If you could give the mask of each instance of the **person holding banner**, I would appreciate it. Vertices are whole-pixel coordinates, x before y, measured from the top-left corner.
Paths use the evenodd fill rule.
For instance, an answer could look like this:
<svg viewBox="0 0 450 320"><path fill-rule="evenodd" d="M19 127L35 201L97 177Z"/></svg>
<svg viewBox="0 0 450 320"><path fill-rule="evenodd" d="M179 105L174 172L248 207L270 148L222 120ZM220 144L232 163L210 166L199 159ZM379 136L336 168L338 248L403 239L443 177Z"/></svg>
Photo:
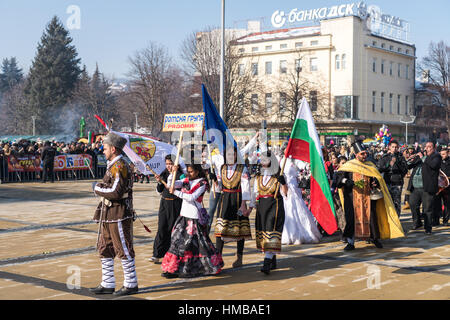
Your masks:
<svg viewBox="0 0 450 320"><path fill-rule="evenodd" d="M215 231L217 249L222 253L224 242L229 241L237 241L237 258L232 265L235 268L242 266L244 245L246 239L252 239L249 218L251 210L247 210L247 201L251 201L250 176L248 170L244 164L237 164L237 158L238 150L236 146L227 146L225 154L225 164L223 164L217 174L213 179L218 181L219 186L222 188L222 195L218 204L218 210Z"/></svg>
<svg viewBox="0 0 450 320"><path fill-rule="evenodd" d="M276 253L281 252L281 242L283 229L285 218L285 213L283 197L287 195L288 189L284 175L280 175L280 168L276 158L270 151L261 155L261 171L256 177L254 185L254 190L250 207L250 211L256 206L256 219L255 223L256 235L256 245L265 255L263 266L260 271L268 275L271 269L276 269Z"/></svg>
<svg viewBox="0 0 450 320"><path fill-rule="evenodd" d="M172 155L168 154L165 158L166 169L159 175L155 174L155 178L158 182L157 186L157 190L161 195L160 205L158 213L158 228L153 247L153 255L149 260L155 263L158 263L160 259L164 257L170 246L171 240L171 232L180 213L182 205L182 200L171 193L169 191L170 186L167 185L168 178L171 173L174 166L172 159ZM176 171L176 180L184 179L184 175L180 168Z"/></svg>
<svg viewBox="0 0 450 320"><path fill-rule="evenodd" d="M133 193L132 195L133 182L131 170L129 166L122 156L122 151L128 140L114 133L110 132L103 141L105 158L108 160L107 166L107 170L102 182L96 184L94 188L95 194L101 197L101 201L96 210L93 220L99 223L99 230L97 242L97 249L101 258L102 270L102 283L97 287L89 290L96 294L113 294L117 296L129 295L138 292L138 285L135 267L135 253L133 247L133 221L135 218L135 213L133 207ZM115 292L114 260L117 255L121 260L124 273L124 281L123 286L120 290Z"/></svg>
<svg viewBox="0 0 450 320"><path fill-rule="evenodd" d="M162 276L168 278L185 277L192 277L208 275L214 275L220 273L224 264L221 255L214 246L206 231L207 221L200 219L200 210L205 210L202 203L204 194L209 187L207 179L202 167L200 164L187 164L187 178L182 180L174 180L174 186L169 189L170 193L179 198L183 199L180 215L177 219L171 235L171 242L170 247L163 259L162 264ZM171 186L173 177L179 168L175 166L168 178L168 185ZM182 190L175 190L180 187Z"/></svg>

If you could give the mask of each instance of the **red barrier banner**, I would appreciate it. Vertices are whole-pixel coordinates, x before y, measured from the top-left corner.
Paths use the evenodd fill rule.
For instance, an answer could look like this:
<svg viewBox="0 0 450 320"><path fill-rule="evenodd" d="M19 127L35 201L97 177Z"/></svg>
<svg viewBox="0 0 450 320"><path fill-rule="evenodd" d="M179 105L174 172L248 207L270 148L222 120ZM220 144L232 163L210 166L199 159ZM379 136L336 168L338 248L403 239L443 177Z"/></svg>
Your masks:
<svg viewBox="0 0 450 320"><path fill-rule="evenodd" d="M30 172L41 171L42 169L40 166L40 157L38 156L31 155L15 156L11 155L7 157L8 161L8 172Z"/></svg>
<svg viewBox="0 0 450 320"><path fill-rule="evenodd" d="M54 171L84 170L88 170L92 167L93 163L91 155L86 154L69 154L65 155L59 155L54 158ZM17 156L10 155L8 158L8 172L33 172L42 171L41 160L39 156L29 155Z"/></svg>

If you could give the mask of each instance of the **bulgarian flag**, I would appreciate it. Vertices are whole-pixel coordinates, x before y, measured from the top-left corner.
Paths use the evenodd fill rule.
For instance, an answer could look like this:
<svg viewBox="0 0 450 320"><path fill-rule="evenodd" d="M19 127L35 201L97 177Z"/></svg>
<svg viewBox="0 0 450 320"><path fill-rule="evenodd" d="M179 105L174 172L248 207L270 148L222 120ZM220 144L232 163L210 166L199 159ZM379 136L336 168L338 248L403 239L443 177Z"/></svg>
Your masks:
<svg viewBox="0 0 450 320"><path fill-rule="evenodd" d="M315 127L313 118L307 101L304 97L299 108L297 115L285 153L286 158L290 157L310 163L311 172L310 187L311 201L311 211L323 229L330 235L334 233L337 229L337 224L335 216L335 211L331 191L325 169L319 138Z"/></svg>

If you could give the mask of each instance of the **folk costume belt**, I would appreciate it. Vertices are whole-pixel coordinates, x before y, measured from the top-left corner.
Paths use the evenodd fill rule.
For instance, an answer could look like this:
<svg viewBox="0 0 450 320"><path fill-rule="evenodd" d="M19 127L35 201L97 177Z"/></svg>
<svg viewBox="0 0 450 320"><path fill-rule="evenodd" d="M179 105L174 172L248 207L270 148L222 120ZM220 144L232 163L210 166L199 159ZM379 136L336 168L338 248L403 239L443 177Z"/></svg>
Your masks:
<svg viewBox="0 0 450 320"><path fill-rule="evenodd" d="M103 197L102 196L101 201L106 205L104 206L111 207L112 205L112 201L109 200ZM119 201L124 199L128 198L128 193L125 193ZM115 201L117 201L116 199Z"/></svg>
<svg viewBox="0 0 450 320"><path fill-rule="evenodd" d="M256 198L256 200L259 200L261 198L274 198L274 195L258 195ZM277 199L282 198L279 196L277 196Z"/></svg>
<svg viewBox="0 0 450 320"><path fill-rule="evenodd" d="M241 192L241 189L229 189L223 188L222 190L223 192L232 193L237 193Z"/></svg>

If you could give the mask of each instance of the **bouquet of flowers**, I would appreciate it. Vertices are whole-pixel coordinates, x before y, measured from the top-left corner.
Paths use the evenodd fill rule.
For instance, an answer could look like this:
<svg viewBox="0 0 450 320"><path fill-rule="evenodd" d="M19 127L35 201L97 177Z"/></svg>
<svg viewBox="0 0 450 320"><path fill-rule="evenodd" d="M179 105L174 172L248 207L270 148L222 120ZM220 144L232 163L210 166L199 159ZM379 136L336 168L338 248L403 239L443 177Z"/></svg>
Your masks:
<svg viewBox="0 0 450 320"><path fill-rule="evenodd" d="M355 181L354 184L357 188L362 189L364 189L364 179L360 179L362 180Z"/></svg>

